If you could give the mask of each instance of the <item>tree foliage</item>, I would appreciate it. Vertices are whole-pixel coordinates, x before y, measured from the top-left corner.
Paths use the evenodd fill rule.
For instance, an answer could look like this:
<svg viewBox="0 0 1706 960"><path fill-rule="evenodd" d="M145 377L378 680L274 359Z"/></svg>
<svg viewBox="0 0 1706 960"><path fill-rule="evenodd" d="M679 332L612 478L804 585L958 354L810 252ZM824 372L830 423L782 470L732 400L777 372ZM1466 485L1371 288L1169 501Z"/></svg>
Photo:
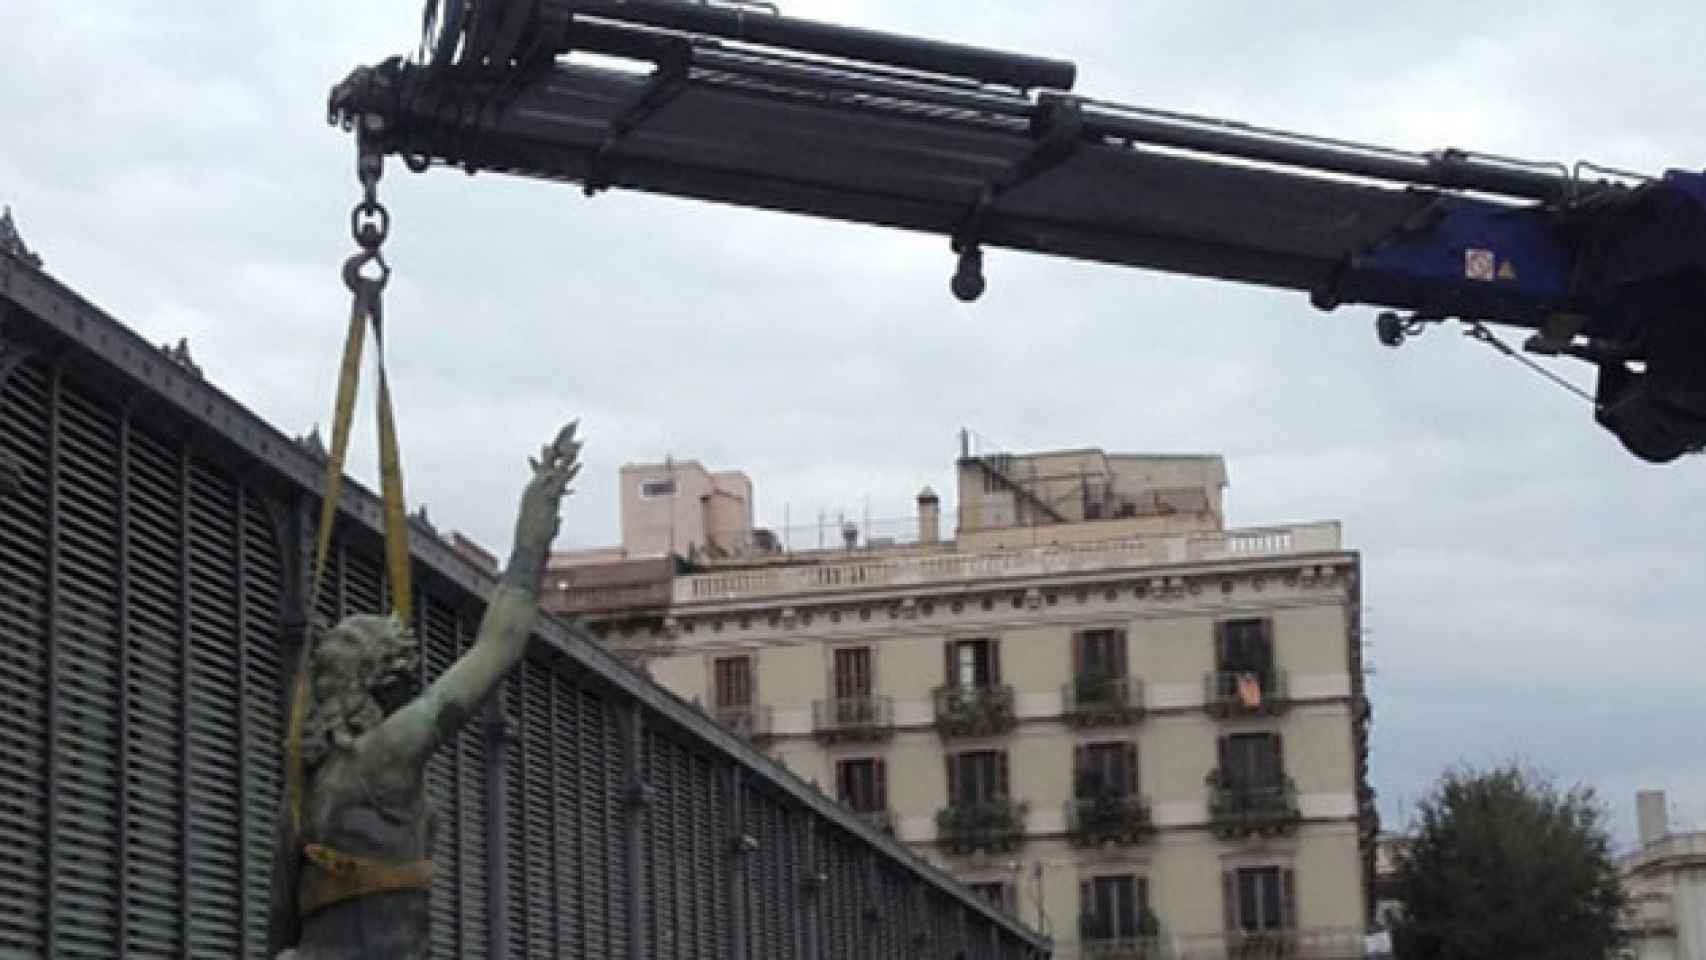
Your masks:
<svg viewBox="0 0 1706 960"><path fill-rule="evenodd" d="M1448 771L1418 808L1413 841L1397 863L1397 891L1404 903L1404 917L1394 926L1394 946L1402 960L1528 960L1605 960L1618 943L1617 921L1623 908L1623 897L1605 828L1606 812L1591 788L1577 786L1563 793L1542 775L1511 765L1483 772L1468 769Z"/></svg>

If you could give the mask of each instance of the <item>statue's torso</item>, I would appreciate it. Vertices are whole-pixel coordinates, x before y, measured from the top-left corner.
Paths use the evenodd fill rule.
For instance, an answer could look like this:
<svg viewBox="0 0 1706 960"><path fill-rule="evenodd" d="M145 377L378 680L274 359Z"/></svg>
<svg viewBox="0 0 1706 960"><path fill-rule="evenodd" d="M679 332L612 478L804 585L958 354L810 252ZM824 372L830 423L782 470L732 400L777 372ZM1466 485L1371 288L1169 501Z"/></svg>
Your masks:
<svg viewBox="0 0 1706 960"><path fill-rule="evenodd" d="M334 753L315 770L304 807L303 840L354 857L391 864L405 864L431 859L435 821L417 774L385 764L358 751ZM403 889L372 893L332 903L302 918L299 960L340 960L366 957L375 960L412 960L430 953L430 889ZM324 869L311 862L304 864L304 884L314 883L313 872Z"/></svg>

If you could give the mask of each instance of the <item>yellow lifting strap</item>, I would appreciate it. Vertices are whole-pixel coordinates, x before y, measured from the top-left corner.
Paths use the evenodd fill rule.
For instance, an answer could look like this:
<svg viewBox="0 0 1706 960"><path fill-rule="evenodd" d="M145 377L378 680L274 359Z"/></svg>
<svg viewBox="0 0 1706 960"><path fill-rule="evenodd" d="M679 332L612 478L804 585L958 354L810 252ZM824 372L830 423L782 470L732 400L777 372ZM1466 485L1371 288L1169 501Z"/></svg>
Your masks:
<svg viewBox="0 0 1706 960"><path fill-rule="evenodd" d="M374 249L351 256L344 266L344 279L352 294L352 305L335 399L331 449L327 463L311 580L306 611L311 623L316 609L338 505L359 382L367 325L373 325L378 382L377 415L386 560L393 614L406 626L412 614L412 589L402 472L391 395L385 366L381 294L390 270ZM286 786L290 826L293 836L300 836L304 783L302 736L306 710L307 660L305 655L294 687L286 739ZM360 271L370 263L377 263L381 272L377 278L364 277Z"/></svg>

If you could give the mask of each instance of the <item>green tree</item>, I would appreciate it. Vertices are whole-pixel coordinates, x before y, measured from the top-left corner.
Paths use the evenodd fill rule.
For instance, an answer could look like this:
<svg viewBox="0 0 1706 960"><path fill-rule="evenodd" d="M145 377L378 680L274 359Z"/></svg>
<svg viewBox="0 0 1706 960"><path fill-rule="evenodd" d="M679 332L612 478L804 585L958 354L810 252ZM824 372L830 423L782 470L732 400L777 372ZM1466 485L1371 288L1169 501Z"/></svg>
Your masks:
<svg viewBox="0 0 1706 960"><path fill-rule="evenodd" d="M1548 778L1513 764L1489 771L1449 770L1418 808L1414 839L1397 864L1397 885L1405 916L1394 926L1394 945L1401 960L1605 960L1619 942L1617 923L1624 902L1605 827L1606 811L1591 788L1578 786L1561 793Z"/></svg>

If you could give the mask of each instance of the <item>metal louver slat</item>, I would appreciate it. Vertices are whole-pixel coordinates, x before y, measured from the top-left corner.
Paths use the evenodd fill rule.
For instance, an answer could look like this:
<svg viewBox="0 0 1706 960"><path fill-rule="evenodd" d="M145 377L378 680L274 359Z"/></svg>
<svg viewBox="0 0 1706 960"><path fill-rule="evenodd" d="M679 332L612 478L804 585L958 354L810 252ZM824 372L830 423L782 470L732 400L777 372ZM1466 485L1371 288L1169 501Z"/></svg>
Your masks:
<svg viewBox="0 0 1706 960"><path fill-rule="evenodd" d="M184 801L180 783L180 679L182 671L179 640L178 521L179 497L176 455L141 429L130 430L128 466L128 632L124 639L129 667L124 699L129 727L127 770L128 797L126 907L127 946L134 954L147 957L183 956L180 864L183 842L180 813Z"/></svg>
<svg viewBox="0 0 1706 960"><path fill-rule="evenodd" d="M275 822L281 794L283 720L279 694L284 674L279 656L279 616L282 591L282 560L277 535L258 491L245 490L242 518L243 647L246 665L242 676L244 729L239 755L243 768L243 813L244 873L243 924L246 956L265 958Z"/></svg>
<svg viewBox="0 0 1706 960"><path fill-rule="evenodd" d="M490 953L488 934L491 909L487 879L489 859L487 855L486 826L488 815L485 785L486 758L485 735L481 728L482 718L476 717L464 729L458 740L458 787L461 806L459 838L461 895L458 901L462 931L462 957L486 957ZM464 620L458 627L459 642L464 653L476 641L474 632Z"/></svg>
<svg viewBox="0 0 1706 960"><path fill-rule="evenodd" d="M378 615L390 612L383 602L384 593L382 560L378 555L356 550L347 540L341 544L342 563L341 567L342 605L338 618L356 615Z"/></svg>
<svg viewBox="0 0 1706 960"><path fill-rule="evenodd" d="M237 730L242 721L236 693L241 680L236 649L242 641L237 622L235 541L239 531L235 486L229 478L200 458L192 458L190 469L190 663L189 746L194 838L191 858L189 902L190 952L198 956L239 956L241 952L241 840L238 819L241 798Z"/></svg>
<svg viewBox="0 0 1706 960"><path fill-rule="evenodd" d="M620 912L626 886L620 875L623 870L619 820L612 816L613 795L619 784L619 772L613 783L611 766L620 761L620 746L611 730L606 729L610 719L604 700L582 691L579 700L580 728L577 732L582 790L581 821L587 832L581 854L588 922L586 955L590 957L618 956L626 937Z"/></svg>
<svg viewBox="0 0 1706 960"><path fill-rule="evenodd" d="M557 830L554 892L558 928L559 956L577 958L597 956L591 952L595 928L586 900L590 873L585 857L584 778L578 741L584 730L579 713L579 692L566 677L553 677L553 808Z"/></svg>
<svg viewBox="0 0 1706 960"><path fill-rule="evenodd" d="M661 781L659 768L665 761L660 756L661 746L655 733L647 730L640 747L641 774L648 792L648 808L639 811L635 826L640 833L641 869L643 887L647 894L642 904L641 928L643 939L642 954L649 957L673 958L673 940L667 928L671 908L667 901L666 859L670 856L665 838L667 830L661 822L667 813L667 784Z"/></svg>
<svg viewBox="0 0 1706 960"><path fill-rule="evenodd" d="M629 948L630 935L629 900L630 878L627 861L625 792L627 777L626 751L621 731L619 706L608 699L599 702L599 728L602 735L601 764L602 771L600 804L606 831L603 837L608 875L607 893L609 900L607 911L610 951L612 955L624 955Z"/></svg>
<svg viewBox="0 0 1706 960"><path fill-rule="evenodd" d="M114 569L118 535L115 506L117 431L116 418L72 389L61 389L58 477L60 531L57 578L59 592L58 643L64 653L59 659L59 717L54 745L57 806L51 828L56 867L53 887L56 955L68 957L109 957L117 954L121 884L117 853L118 827L114 804L120 781L117 752L119 703Z"/></svg>
<svg viewBox="0 0 1706 960"><path fill-rule="evenodd" d="M551 701L554 673L549 665L536 660L529 663L525 679L526 694L523 721L527 734L521 745L523 749L525 820L528 841L525 849L527 886L517 892L527 900L527 943L529 956L553 960L556 956L554 915L552 889L556 881L553 868L555 836L551 784Z"/></svg>
<svg viewBox="0 0 1706 960"><path fill-rule="evenodd" d="M433 805L435 820L434 845L435 873L432 894L432 956L438 959L462 956L457 908L462 867L460 856L461 814L456 784L459 749L456 745L448 745L436 752L428 767L426 781L429 802ZM420 639L423 670L426 682L434 681L454 661L457 651L457 626L455 612L423 590L417 605L417 614L424 625ZM477 735L471 731L465 731L462 736Z"/></svg>
<svg viewBox="0 0 1706 960"><path fill-rule="evenodd" d="M11 950L28 957L44 954L47 910L44 883L46 875L47 715L42 679L46 676L46 642L44 616L47 514L45 462L42 452L47 449L47 375L35 362L24 362L0 387L0 460L13 464L19 484L0 499L0 639L0 685L5 689L6 721L0 724L0 763L6 771L6 788L0 791L0 952Z"/></svg>
<svg viewBox="0 0 1706 960"><path fill-rule="evenodd" d="M503 907L507 915L505 928L506 958L521 960L528 957L528 901L527 847L533 840L528 833L525 780L527 775L525 751L526 675L534 666L524 661L514 669L504 683L496 704L512 722L509 727L513 736L504 753L505 848L504 867L508 897Z"/></svg>

